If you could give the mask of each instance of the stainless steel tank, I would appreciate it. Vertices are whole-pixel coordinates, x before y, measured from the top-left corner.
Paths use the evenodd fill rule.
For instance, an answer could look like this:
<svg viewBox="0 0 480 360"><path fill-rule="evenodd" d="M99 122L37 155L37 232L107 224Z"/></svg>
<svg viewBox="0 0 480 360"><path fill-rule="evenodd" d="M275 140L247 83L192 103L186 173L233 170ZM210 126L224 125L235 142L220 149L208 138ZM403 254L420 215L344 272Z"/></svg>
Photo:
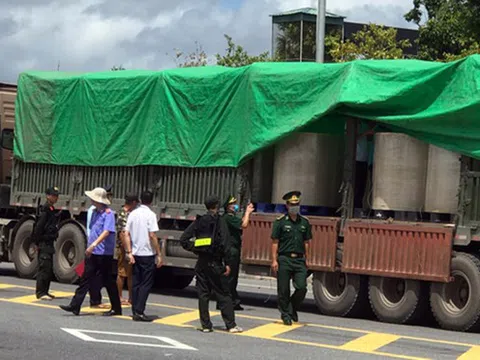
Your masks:
<svg viewBox="0 0 480 360"><path fill-rule="evenodd" d="M344 141L343 136L339 136L324 134L301 133L291 135L276 145L274 157L273 184L272 203L284 203L282 197L287 191L298 190L302 192L302 205L321 206L334 208L340 205L341 197L338 192L341 184L343 165Z"/></svg>
<svg viewBox="0 0 480 360"><path fill-rule="evenodd" d="M425 207L426 212L451 214L456 213L458 205L458 195L461 167L460 155L433 145L429 145L429 151L426 186Z"/></svg>
<svg viewBox="0 0 480 360"><path fill-rule="evenodd" d="M428 144L422 142L404 134L390 133L377 133L375 136L375 148L373 170L373 209L378 210L411 211L422 211L424 205L428 156Z"/></svg>

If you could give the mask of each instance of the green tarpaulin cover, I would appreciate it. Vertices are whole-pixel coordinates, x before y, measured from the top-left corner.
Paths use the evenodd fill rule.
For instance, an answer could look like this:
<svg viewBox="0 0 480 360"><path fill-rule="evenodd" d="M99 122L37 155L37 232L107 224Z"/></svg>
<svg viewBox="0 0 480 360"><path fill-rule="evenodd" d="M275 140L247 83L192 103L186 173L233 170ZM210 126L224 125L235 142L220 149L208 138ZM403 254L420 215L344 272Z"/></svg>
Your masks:
<svg viewBox="0 0 480 360"><path fill-rule="evenodd" d="M176 69L163 71L113 71L97 73L26 72L19 76L16 106L15 155L21 161L71 165L106 166L159 165L197 167L236 166L259 150L296 131L337 133L343 131L345 118L349 116L381 122L391 129L409 134L427 142L474 157L480 158L480 56L473 56L449 64L411 60L359 61L339 64L295 63L259 63L240 68L209 67Z"/></svg>

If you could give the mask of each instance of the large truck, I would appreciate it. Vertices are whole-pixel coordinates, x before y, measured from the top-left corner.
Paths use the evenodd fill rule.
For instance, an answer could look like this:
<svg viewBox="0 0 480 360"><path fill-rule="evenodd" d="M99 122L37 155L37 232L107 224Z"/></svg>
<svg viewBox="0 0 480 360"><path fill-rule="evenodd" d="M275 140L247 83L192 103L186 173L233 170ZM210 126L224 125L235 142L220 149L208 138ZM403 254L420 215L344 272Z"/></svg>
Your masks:
<svg viewBox="0 0 480 360"><path fill-rule="evenodd" d="M265 142L259 152L249 152L247 161L238 161L235 166L190 166L147 164L117 165L126 154L114 154L111 166L84 164L89 154L66 154L67 150L56 150L53 128L41 128L40 122L54 124L78 116L72 124L80 124L81 129L70 127L67 132L77 131L85 138L91 136L92 129L83 129L95 123L88 118L76 115L75 111L100 112L114 108L124 100L118 93L129 94L151 77L158 77L170 96L193 97L182 105L179 99L167 106L187 106L178 113L204 110L209 98L205 93L186 94L221 76L223 86L229 70L238 78L258 76L268 67L260 81L282 81L283 88L277 89L273 96L280 96L286 89L288 79L272 76L277 66L282 67L278 73L284 76L287 70L292 72L292 78L298 88L303 69L309 72L318 70L317 65L278 64L270 66L256 64L247 69L224 70L190 69L168 73L178 84L185 73L187 87L180 93L172 83L166 86L167 76L126 72L92 75L26 74L19 82L22 109L16 111L15 157L10 185L7 173L2 179L1 203L2 218L1 261L13 261L19 276L29 278L35 277L36 260L30 239L35 210L42 201L44 190L53 184L62 190L58 205L62 213L53 271L60 282L75 282L77 278L74 269L83 259L86 241L86 212L89 206L83 191L106 184L113 184L113 209L119 211L125 193L134 190L152 189L155 194L153 208L159 217L160 236L165 265L157 279L160 285L177 288L187 287L193 278L195 256L183 250L179 243L180 234L198 215L204 213L203 198L213 192L224 198L229 194L236 194L244 208L250 200L258 206L245 232L242 250L242 268L247 274L270 275L271 228L281 206L262 203L273 197L261 195L268 187L262 179L272 180L272 169L265 165L265 158L272 157L271 150L284 136L297 131L298 125ZM480 327L480 260L478 253L480 234L480 169L477 161L468 155L461 156L461 170L458 174L458 207L444 219L408 217L412 214L401 210L390 215L366 218L355 215L353 202L355 186L356 149L361 116L348 115L341 133L344 143L341 177L341 208L337 215L308 216L313 228L310 263L315 301L321 314L335 316L358 316L372 309L379 321L395 323L414 323L431 311L442 328L460 331L473 331ZM1 102L3 161L9 161L12 148L12 93ZM155 82L136 100L131 98L124 109L114 111L115 119L130 107L141 106L135 103L161 88ZM32 114L28 114L29 102L38 95L48 97L57 107L31 105ZM176 128L163 128L171 133L170 144L175 149L175 136L184 139ZM355 63L356 72L362 66L381 66L370 62ZM417 69L431 75L433 70L423 63L424 69L416 63ZM34 139L36 131L49 133L43 140ZM280 109L276 113L279 129L284 115ZM255 78L249 78L248 90L255 88ZM49 156L33 162L41 151ZM226 154L223 148L210 159ZM401 67L393 66L392 72L401 73ZM204 143L199 152L205 155L207 151ZM212 97L221 98L226 94L213 93ZM68 163L70 158L77 158L78 164ZM204 132L210 129L205 119L199 119L205 121ZM370 113L363 120L375 120ZM274 104L281 107L281 101L275 98ZM306 82L311 92L311 76ZM251 129L247 129L245 136L252 136ZM76 93L81 95L80 99L72 100ZM139 114L138 107L129 116ZM242 111L242 106L235 106L235 111ZM212 120L217 131L221 126ZM9 121L5 126L3 119L8 117ZM133 142L143 141L134 136ZM80 88L90 81L86 89ZM392 126L393 131L403 129ZM39 122L33 127L29 122Z"/></svg>

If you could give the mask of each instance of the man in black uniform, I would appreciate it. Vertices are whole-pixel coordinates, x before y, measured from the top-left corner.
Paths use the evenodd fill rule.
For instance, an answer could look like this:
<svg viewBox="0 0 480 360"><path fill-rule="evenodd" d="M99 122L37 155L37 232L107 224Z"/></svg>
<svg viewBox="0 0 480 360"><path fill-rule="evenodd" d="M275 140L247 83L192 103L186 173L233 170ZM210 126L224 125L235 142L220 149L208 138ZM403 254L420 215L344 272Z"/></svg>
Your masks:
<svg viewBox="0 0 480 360"><path fill-rule="evenodd" d="M213 328L209 312L209 301L212 290L215 294L218 302L220 306L222 317L225 323L227 330L232 333L238 333L244 331L235 324L235 316L228 286L228 279L231 269L229 261L229 244L226 225L223 219L218 215L219 203L219 198L216 196L210 196L205 201L205 205L208 211L206 215L199 217L185 230L180 239L183 247L199 255L198 260L195 268L199 301L199 308L201 327L200 331L207 332L212 332Z"/></svg>
<svg viewBox="0 0 480 360"><path fill-rule="evenodd" d="M51 300L55 297L49 293L50 284L53 276L53 254L55 253L54 242L58 235L58 217L55 213L54 204L58 201L59 191L58 187L49 187L46 192L47 202L40 207L40 213L34 226L33 235L33 240L38 252L38 268L36 280L36 295L37 299L46 300Z"/></svg>

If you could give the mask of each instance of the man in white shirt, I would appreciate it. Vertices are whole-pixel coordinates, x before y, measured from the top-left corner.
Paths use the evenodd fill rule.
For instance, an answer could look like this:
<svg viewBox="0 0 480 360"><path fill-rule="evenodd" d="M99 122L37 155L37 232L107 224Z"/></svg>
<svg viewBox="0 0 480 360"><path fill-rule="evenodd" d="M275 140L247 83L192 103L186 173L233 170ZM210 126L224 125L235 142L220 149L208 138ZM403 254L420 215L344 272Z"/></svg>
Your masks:
<svg viewBox="0 0 480 360"><path fill-rule="evenodd" d="M133 210L128 217L126 228L124 245L129 263L133 264L132 306L133 320L148 322L154 320L144 314L145 309L148 296L154 282L155 269L162 267L162 259L158 239L155 233L159 230L157 216L149 207L153 200L153 193L149 191L144 191L141 196L142 205Z"/></svg>

